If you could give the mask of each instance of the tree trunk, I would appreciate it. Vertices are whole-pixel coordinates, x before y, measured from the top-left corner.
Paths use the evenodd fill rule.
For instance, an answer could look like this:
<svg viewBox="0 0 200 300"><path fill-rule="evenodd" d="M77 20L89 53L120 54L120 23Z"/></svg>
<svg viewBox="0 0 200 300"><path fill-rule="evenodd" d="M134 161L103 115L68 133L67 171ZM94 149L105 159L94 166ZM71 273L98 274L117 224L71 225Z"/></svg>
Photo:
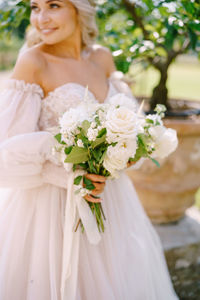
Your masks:
<svg viewBox="0 0 200 300"><path fill-rule="evenodd" d="M158 71L160 71L160 80L157 86L153 89L153 93L150 102L150 106L151 110L153 110L157 104L164 104L168 110L169 108L170 110L170 105L166 102L168 102L168 90L166 86L168 75L167 73L168 69L169 68L162 68L164 69Z"/></svg>

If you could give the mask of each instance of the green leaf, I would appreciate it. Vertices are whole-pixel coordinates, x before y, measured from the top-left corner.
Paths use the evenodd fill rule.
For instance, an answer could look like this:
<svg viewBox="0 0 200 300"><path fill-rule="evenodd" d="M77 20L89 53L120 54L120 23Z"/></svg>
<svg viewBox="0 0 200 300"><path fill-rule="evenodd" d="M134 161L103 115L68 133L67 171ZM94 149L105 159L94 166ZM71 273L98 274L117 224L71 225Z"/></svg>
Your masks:
<svg viewBox="0 0 200 300"><path fill-rule="evenodd" d="M131 161L137 161L142 157L147 157L148 155L148 153L146 147L146 140L147 138L145 134L140 134L136 137L138 137L137 144L138 142L138 147L136 151L136 153L134 157L134 158L131 159Z"/></svg>
<svg viewBox="0 0 200 300"><path fill-rule="evenodd" d="M106 155L106 152L108 151L104 151L102 156L99 162L100 165L103 161Z"/></svg>
<svg viewBox="0 0 200 300"><path fill-rule="evenodd" d="M66 144L63 140L62 142L62 134L61 133L57 134L56 136L54 136L59 143L63 145L67 145Z"/></svg>
<svg viewBox="0 0 200 300"><path fill-rule="evenodd" d="M93 151L93 153L92 153L96 161L99 162L101 158L102 154L102 152L100 148L102 147L99 148L95 148Z"/></svg>
<svg viewBox="0 0 200 300"><path fill-rule="evenodd" d="M165 49L162 47L157 47L156 46L155 51L159 56L163 57L167 57L167 53Z"/></svg>
<svg viewBox="0 0 200 300"><path fill-rule="evenodd" d="M74 184L77 185L79 185L81 181L83 176L77 176L74 180Z"/></svg>
<svg viewBox="0 0 200 300"><path fill-rule="evenodd" d="M156 164L157 167L160 167L160 165L158 161L152 158L151 157L152 162Z"/></svg>
<svg viewBox="0 0 200 300"><path fill-rule="evenodd" d="M87 135L88 130L90 127L90 122L88 120L84 120L82 123L82 131L85 136Z"/></svg>
<svg viewBox="0 0 200 300"><path fill-rule="evenodd" d="M151 119L146 119L146 123L153 124L154 124L154 121Z"/></svg>
<svg viewBox="0 0 200 300"><path fill-rule="evenodd" d="M90 190L94 190L95 188L95 187L90 179L89 179L84 176L83 179L83 181L85 185L86 189Z"/></svg>
<svg viewBox="0 0 200 300"><path fill-rule="evenodd" d="M106 139L106 135L104 134L102 137L96 138L96 140L92 142L91 146L92 146L93 149L100 145L100 144L104 143Z"/></svg>
<svg viewBox="0 0 200 300"><path fill-rule="evenodd" d="M70 163L77 164L88 161L88 153L87 149L81 147L75 146L74 146L72 150L65 160L66 163Z"/></svg>
<svg viewBox="0 0 200 300"><path fill-rule="evenodd" d="M118 142L115 142L111 143L111 146L114 147L118 144Z"/></svg>
<svg viewBox="0 0 200 300"><path fill-rule="evenodd" d="M60 133L54 136L57 141L58 141L61 145L63 141L61 140L62 136L62 134Z"/></svg>
<svg viewBox="0 0 200 300"><path fill-rule="evenodd" d="M73 146L70 146L66 148L65 147L64 151L66 155L69 155L73 148Z"/></svg>
<svg viewBox="0 0 200 300"><path fill-rule="evenodd" d="M105 136L107 132L106 128L104 128L100 130L98 134L97 138L101 138L104 134Z"/></svg>
<svg viewBox="0 0 200 300"><path fill-rule="evenodd" d="M88 162L90 170L90 172L96 174L96 170L94 166L94 161L93 160L89 160Z"/></svg>

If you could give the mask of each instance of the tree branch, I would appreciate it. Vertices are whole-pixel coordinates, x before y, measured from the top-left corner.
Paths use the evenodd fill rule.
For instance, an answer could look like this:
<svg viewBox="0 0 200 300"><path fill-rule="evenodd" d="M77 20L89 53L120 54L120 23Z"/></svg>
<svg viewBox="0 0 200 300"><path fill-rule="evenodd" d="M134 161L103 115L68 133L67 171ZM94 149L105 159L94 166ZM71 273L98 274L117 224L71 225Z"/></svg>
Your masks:
<svg viewBox="0 0 200 300"><path fill-rule="evenodd" d="M145 39L149 39L149 34L147 30L145 29L142 19L142 17L138 15L137 11L136 10L135 4L131 2L128 0L123 0L124 5L126 8L131 14L135 22L141 29L143 33Z"/></svg>

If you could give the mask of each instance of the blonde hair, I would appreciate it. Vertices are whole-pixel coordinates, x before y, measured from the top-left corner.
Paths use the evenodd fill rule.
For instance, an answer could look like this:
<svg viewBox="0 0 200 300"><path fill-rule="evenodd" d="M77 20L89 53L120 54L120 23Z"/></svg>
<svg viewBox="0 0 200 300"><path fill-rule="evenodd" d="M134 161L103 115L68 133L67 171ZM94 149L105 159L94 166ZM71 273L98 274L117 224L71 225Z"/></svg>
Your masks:
<svg viewBox="0 0 200 300"><path fill-rule="evenodd" d="M93 0L69 0L70 4L71 2L77 10L81 29L82 37L82 47L83 49L93 44L94 44L95 39L98 34L98 31L95 19L96 10L95 9L95 4ZM37 44L38 44L42 41L36 29L30 25L28 28L26 35L26 40L25 44L21 47L20 53L27 49L28 48L32 47Z"/></svg>

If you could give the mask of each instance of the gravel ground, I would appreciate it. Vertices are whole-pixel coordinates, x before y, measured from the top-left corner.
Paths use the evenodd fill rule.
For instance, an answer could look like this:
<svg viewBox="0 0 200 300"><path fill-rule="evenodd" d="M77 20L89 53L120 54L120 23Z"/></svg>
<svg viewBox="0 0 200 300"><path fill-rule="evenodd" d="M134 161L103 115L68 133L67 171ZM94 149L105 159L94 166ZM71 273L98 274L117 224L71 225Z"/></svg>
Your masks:
<svg viewBox="0 0 200 300"><path fill-rule="evenodd" d="M198 265L193 265L187 268L182 268L178 270L176 270L170 271L175 290L181 300L200 300L200 264Z"/></svg>

